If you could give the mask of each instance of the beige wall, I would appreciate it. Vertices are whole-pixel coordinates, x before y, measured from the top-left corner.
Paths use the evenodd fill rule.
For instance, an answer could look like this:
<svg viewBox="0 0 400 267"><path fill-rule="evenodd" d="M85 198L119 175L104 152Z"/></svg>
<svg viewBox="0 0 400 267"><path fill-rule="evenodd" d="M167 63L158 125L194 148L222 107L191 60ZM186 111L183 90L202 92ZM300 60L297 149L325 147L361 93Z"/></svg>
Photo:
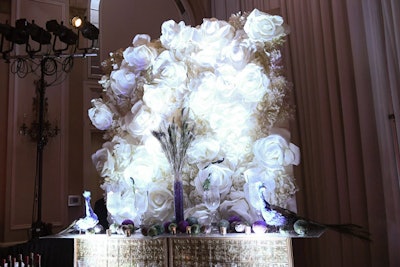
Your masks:
<svg viewBox="0 0 400 267"><path fill-rule="evenodd" d="M173 0L149 0L143 1L117 0L109 1L105 0L100 2L100 27L101 31L100 35L101 57L102 60L106 59L109 53L118 49L127 47L131 44L133 39L136 34L149 34L153 40L157 38L161 35L161 26L162 22L171 19L178 22L183 20L179 11Z"/></svg>

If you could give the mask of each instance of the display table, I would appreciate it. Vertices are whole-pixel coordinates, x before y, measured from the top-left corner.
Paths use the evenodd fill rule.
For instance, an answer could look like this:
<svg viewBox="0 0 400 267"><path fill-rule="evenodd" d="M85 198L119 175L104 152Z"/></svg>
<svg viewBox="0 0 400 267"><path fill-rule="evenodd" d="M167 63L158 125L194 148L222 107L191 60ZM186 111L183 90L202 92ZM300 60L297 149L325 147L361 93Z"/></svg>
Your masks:
<svg viewBox="0 0 400 267"><path fill-rule="evenodd" d="M153 237L145 237L137 233L129 237L121 235L73 235L74 241L74 267L100 266L104 267L131 266L236 266L288 267L293 266L291 238L272 234L264 234L260 235L252 234L248 235L242 234L212 235L169 235Z"/></svg>

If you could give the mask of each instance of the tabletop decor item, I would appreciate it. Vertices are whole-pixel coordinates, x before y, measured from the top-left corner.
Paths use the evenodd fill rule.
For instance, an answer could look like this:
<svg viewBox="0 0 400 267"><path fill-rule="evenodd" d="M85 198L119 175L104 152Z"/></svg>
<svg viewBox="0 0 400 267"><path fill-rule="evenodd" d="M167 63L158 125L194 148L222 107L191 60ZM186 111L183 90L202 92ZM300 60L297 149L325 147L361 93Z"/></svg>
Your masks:
<svg viewBox="0 0 400 267"><path fill-rule="evenodd" d="M153 136L156 137L161 144L162 149L171 165L174 176L174 203L175 219L178 223L184 220L183 182L181 173L186 160L186 153L189 146L194 138L194 125L188 120L188 111L183 109L180 116L181 120L180 126L174 121L167 126L164 125L165 130L152 131Z"/></svg>
<svg viewBox="0 0 400 267"><path fill-rule="evenodd" d="M299 148L290 142L290 133L285 126L293 113L289 98L291 87L284 75L280 50L288 33L282 17L265 13L254 8L254 11L235 14L225 21L212 18L204 19L202 24L195 27L170 20L162 23L160 39L151 40L149 35L137 34L129 47L110 53L110 57L103 63L104 75L99 82L104 88L101 98L93 99L88 114L94 126L104 132L104 144L92 156L93 162L101 177L101 188L104 189L110 223L120 224L128 218L136 225L151 225L177 221L175 229L180 230L179 220L194 217L198 219L198 224L203 225L212 214L203 200L204 183L207 179L219 189L220 203L216 211L218 218L240 217L242 222L249 226L261 219L257 203L252 203L251 193L255 184L260 183L265 186L264 197L269 203L286 208L297 190L293 174L293 166L299 163ZM173 146L180 143L178 135L191 134L182 146ZM185 120L196 127L181 131L180 127ZM147 210L134 208L145 203Z"/></svg>

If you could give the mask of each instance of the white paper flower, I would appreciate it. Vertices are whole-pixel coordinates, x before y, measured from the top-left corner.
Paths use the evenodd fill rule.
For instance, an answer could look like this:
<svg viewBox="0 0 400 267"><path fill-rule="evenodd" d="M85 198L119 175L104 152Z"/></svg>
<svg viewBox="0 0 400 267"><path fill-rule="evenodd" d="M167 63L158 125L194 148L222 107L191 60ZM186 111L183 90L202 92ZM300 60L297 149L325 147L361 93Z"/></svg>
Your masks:
<svg viewBox="0 0 400 267"><path fill-rule="evenodd" d="M174 213L174 208L173 210L174 203L174 199L173 194L170 188L170 184L165 181L155 181L150 185L149 190L149 200L148 209L146 213L147 217L153 220L161 222L165 221L172 218Z"/></svg>
<svg viewBox="0 0 400 267"><path fill-rule="evenodd" d="M127 115L125 124L127 132L134 136L145 136L150 134L152 130L157 129L159 124L161 121L160 117L154 115L146 105L144 105L142 101L138 101L132 108L132 112L129 117Z"/></svg>
<svg viewBox="0 0 400 267"><path fill-rule="evenodd" d="M222 203L221 203L220 207L219 207L222 218L228 218L232 216L238 216L242 218L244 221L253 222L255 217L254 215L251 208L245 198L243 192L236 192L231 195L232 200L227 200Z"/></svg>
<svg viewBox="0 0 400 267"><path fill-rule="evenodd" d="M188 149L187 154L189 164L195 164L201 169L202 169L211 162L218 160L217 156L220 152L220 147L219 142L212 137L205 136L199 137L194 140L191 145Z"/></svg>
<svg viewBox="0 0 400 267"><path fill-rule="evenodd" d="M162 44L165 48L169 49L175 52L187 52L186 49L190 49L191 43L192 45L193 36L196 30L192 27L188 26L182 21L178 23L172 20L170 20L163 23L161 27L161 33L160 40Z"/></svg>
<svg viewBox="0 0 400 267"><path fill-rule="evenodd" d="M136 71L140 71L145 70L152 65L157 56L157 50L152 47L147 45L150 39L148 35L147 38L140 38L141 43L135 38L133 42L133 46L126 48L123 53L124 58L128 64L128 65L133 67ZM139 35L142 36L144 35Z"/></svg>
<svg viewBox="0 0 400 267"><path fill-rule="evenodd" d="M248 189L255 187L256 182L266 186L265 197L270 203L285 206L286 201L292 197L296 189L290 166L299 163L299 149L288 141L289 137L275 130L274 122L282 118L289 105L285 101L286 85L284 77L280 76L280 54L278 49L285 34L282 18L256 10L250 13L233 15L229 22L216 19L204 19L202 24L196 27L169 20L162 23L160 39L152 40L148 34L136 34L130 46L110 54L107 73L99 82L104 88L102 99L94 99L88 114L95 128L106 131L107 142L91 158L103 180L101 187L107 193L107 204L111 222L121 223L125 218L139 223L143 213L145 222L157 222L171 220L174 215L173 200L173 177L170 165L158 140L151 133L172 121L180 123L179 110L190 110L189 116L195 125L195 138L186 152L187 161L182 170L185 204L185 216L192 215L203 221L210 215L202 200L203 184L208 179L219 187L221 195L221 205L219 209L221 218L237 215L250 222L257 218Z"/></svg>
<svg viewBox="0 0 400 267"><path fill-rule="evenodd" d="M136 85L136 75L127 68L122 68L112 72L110 76L111 85L110 85L113 92L117 95L130 96L133 90L135 89Z"/></svg>
<svg viewBox="0 0 400 267"><path fill-rule="evenodd" d="M203 194L204 190L203 186L206 179L210 179L210 184L214 185L219 187L221 198L224 198L229 192L232 186L232 182L231 178L233 171L226 166L222 164L212 164L205 168L200 170L197 176L194 181L195 186L197 191L201 196Z"/></svg>
<svg viewBox="0 0 400 267"><path fill-rule="evenodd" d="M270 41L274 38L276 38L284 34L283 22L283 18L279 16L272 15L262 12L255 8L249 15L246 22L244 26L244 31L248 34L249 38L255 41L264 42Z"/></svg>
<svg viewBox="0 0 400 267"><path fill-rule="evenodd" d="M259 163L264 167L271 170L282 170L285 166L294 165L298 165L300 161L300 155L299 148L293 144L288 142L282 137L276 134L273 134L258 140L254 144L253 149L255 160Z"/></svg>
<svg viewBox="0 0 400 267"><path fill-rule="evenodd" d="M113 114L109 107L100 99L93 99L91 102L93 107L92 108L88 110L88 115L92 123L97 129L102 130L107 130L112 126L113 120Z"/></svg>
<svg viewBox="0 0 400 267"><path fill-rule="evenodd" d="M108 212L112 215L112 219L115 223L120 224L126 219L130 218L129 219L133 220L137 216L137 212L135 206L135 196L133 188L124 188L126 189L118 192L111 191L107 192L106 197L107 202L106 203Z"/></svg>
<svg viewBox="0 0 400 267"><path fill-rule="evenodd" d="M114 169L115 161L112 154L112 144L111 142L108 142L104 143L102 148L96 151L92 156L92 160L96 169L102 177L112 176L113 172L114 174Z"/></svg>

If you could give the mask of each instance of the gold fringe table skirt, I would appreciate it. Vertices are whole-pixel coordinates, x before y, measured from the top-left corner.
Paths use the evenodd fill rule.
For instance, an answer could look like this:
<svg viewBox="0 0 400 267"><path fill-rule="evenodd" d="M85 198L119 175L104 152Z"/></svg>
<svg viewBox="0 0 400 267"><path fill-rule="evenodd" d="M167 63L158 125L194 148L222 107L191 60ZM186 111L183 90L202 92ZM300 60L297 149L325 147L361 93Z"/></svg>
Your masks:
<svg viewBox="0 0 400 267"><path fill-rule="evenodd" d="M245 266L258 267L293 267L293 260L291 238L272 234L257 235L253 234L249 235L241 234L213 235L171 235L152 237L145 237L140 234L134 234L128 237L121 235L89 235L74 235L74 267L112 267L149 266L154 267L175 266L195 266L241 267Z"/></svg>

